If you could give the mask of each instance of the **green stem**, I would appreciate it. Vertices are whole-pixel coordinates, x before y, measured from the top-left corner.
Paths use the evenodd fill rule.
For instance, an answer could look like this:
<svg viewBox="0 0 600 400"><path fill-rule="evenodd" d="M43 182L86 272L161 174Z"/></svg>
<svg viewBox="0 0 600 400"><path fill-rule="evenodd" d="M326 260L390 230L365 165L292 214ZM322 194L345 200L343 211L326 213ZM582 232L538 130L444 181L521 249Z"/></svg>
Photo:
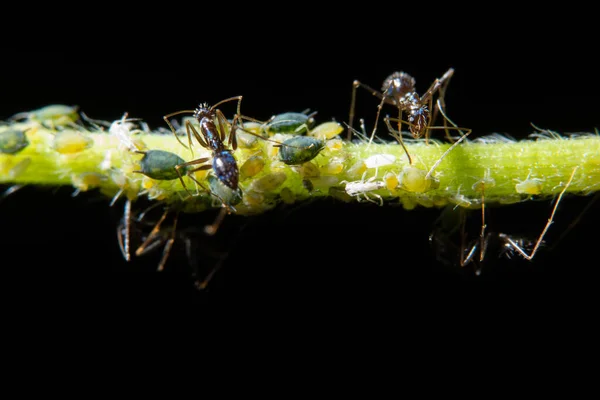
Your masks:
<svg viewBox="0 0 600 400"><path fill-rule="evenodd" d="M450 145L419 142L405 144L413 160L411 167L401 146L396 143L385 144L351 143L337 138L328 141L326 147L309 164L290 166L280 161L273 143L258 139L249 148L241 146L233 153L243 174L257 174L250 177L243 175L239 183L244 199L236 207L237 213L244 215L260 213L271 208L280 202L295 202L314 197L332 196L345 201L368 200L378 203L399 202L408 210L416 206L437 207L450 204L471 208L480 207L482 199L488 204L510 204L533 198L551 197L562 191L575 170L573 180L565 192L584 195L597 191L600 187L600 136L592 135L565 138L554 134L534 140L511 141L491 138L460 143L439 163L435 170L429 171ZM81 191L97 188L108 196L124 195L133 200L141 196L163 200L168 203L180 203L185 211L194 212L221 205L188 177L183 180L194 196L189 196L178 179L166 181L155 180L134 171L139 170L142 155L127 150L116 136L103 132L79 131L92 146L77 148L78 136L62 136L70 130L52 131L32 122L1 125L0 134L10 128L25 132L29 145L14 154L0 151L0 184L69 185ZM133 136L138 144L143 142L147 149L158 149L175 153L186 161L211 155L198 145L194 150L194 157L170 134L151 132ZM196 179L207 188L207 170L195 174ZM252 157L261 159L265 164L244 164ZM57 149L63 152L74 150L73 154L61 154Z"/></svg>

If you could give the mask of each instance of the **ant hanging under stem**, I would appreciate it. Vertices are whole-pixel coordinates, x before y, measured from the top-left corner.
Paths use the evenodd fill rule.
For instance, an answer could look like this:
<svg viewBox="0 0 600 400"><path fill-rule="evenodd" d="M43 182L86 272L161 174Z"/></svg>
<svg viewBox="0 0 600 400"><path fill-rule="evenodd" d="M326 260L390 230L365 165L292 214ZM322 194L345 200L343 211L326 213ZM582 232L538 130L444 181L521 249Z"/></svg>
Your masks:
<svg viewBox="0 0 600 400"><path fill-rule="evenodd" d="M382 100L379 104L373 129L369 142L370 144L375 136L380 114L384 103L394 105L398 110L398 132L402 132L402 113L406 112L408 116L408 123L410 132L415 139L421 138L424 134L427 142L429 135L428 130L430 123L436 119L438 110L445 105L443 100L448 83L455 70L451 68L440 78L435 80L428 90L421 97L416 93L415 86L416 82L414 78L405 72L394 72L385 79L380 92L357 80L353 81L353 86L349 119L348 140L351 140L357 88L361 87ZM439 91L438 102L430 119L433 95ZM447 130L446 121L443 122L446 129L446 135L449 140L453 141Z"/></svg>

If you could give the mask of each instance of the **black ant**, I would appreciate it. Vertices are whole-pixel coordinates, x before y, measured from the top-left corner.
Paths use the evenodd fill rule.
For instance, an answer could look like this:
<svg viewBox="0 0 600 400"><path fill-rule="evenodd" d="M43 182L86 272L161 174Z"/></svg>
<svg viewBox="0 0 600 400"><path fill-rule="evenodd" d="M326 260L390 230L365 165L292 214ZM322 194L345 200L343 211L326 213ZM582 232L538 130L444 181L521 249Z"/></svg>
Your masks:
<svg viewBox="0 0 600 400"><path fill-rule="evenodd" d="M367 90L373 95L381 99L378 109L374 127L369 142L374 138L381 110L384 103L396 106L399 112L398 120L392 119L398 122L398 132L401 132L402 122L406 122L414 139L420 138L425 134L426 142L428 138L428 129L431 129L430 123L436 119L438 110L445 107L444 100L445 90L455 70L451 68L440 78L435 80L428 90L421 97L416 93L415 86L416 82L414 78L405 72L394 72L385 79L380 92L356 80L353 83L353 87L349 117L348 141L351 139L355 107L356 91L359 86ZM440 92L432 118L430 118L433 94ZM408 113L408 121L402 121L402 112ZM444 128L449 139L453 141L448 132L448 128L444 120Z"/></svg>
<svg viewBox="0 0 600 400"><path fill-rule="evenodd" d="M485 179L479 182L479 189L481 193L481 226L479 238L466 245L466 213L462 209L460 215L460 221L451 218L452 209L447 208L435 223L441 227L436 227L429 237L430 244L438 253L444 253L448 247L455 247L448 243L449 237L454 234L458 226L460 226L460 266L465 267L473 261L476 275L481 274L481 268L479 264L483 262L490 242L495 240L500 246L500 254L510 259L515 253L531 262L544 242L543 240L553 222L558 206L571 183L579 167L575 167L569 179L557 197L549 217L541 233L535 241L510 235L502 232L486 232L485 191ZM448 219L446 227L440 226L445 222L444 219ZM479 256L475 257L478 252Z"/></svg>
<svg viewBox="0 0 600 400"><path fill-rule="evenodd" d="M241 193L239 187L239 169L232 152L237 149L237 138L236 133L237 129L265 140L281 145L281 143L264 137L244 129L243 120L256 121L252 118L243 116L240 111L242 96L236 96L222 100L210 107L205 102L194 110L182 110L164 116L163 118L167 123L178 141L185 147L190 149L193 156L192 143L192 134L201 146L211 151L211 157L205 157L176 165L175 168L179 175L182 169L189 175L193 172L212 169L218 180L234 193ZM189 147L180 140L169 118L184 113L192 113L199 124L200 134L189 120L184 121L188 139ZM232 197L228 195L221 196L206 188L194 179L200 186L219 199L224 207L214 224L207 228L207 233L214 234L226 212L236 211L231 203L222 197ZM217 107L227 102L237 100L237 111L231 124ZM226 148L226 129L227 125L231 125ZM191 169L187 167L202 164L198 167ZM206 163L212 158L211 165ZM242 125L237 124L242 119ZM239 196L232 196L239 199Z"/></svg>

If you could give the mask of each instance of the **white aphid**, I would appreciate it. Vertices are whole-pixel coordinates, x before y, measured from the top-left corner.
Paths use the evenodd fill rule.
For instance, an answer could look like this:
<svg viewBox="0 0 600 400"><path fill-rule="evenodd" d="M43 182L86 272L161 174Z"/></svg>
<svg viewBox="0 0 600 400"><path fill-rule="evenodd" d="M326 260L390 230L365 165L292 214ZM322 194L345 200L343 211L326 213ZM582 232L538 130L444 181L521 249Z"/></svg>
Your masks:
<svg viewBox="0 0 600 400"><path fill-rule="evenodd" d="M377 154L372 156L365 159L364 162L367 168L376 168L393 164L397 158L393 155L389 154Z"/></svg>
<svg viewBox="0 0 600 400"><path fill-rule="evenodd" d="M120 142L120 147L124 147L130 151L137 151L139 150L131 138L133 132L131 131L135 126L131 121L127 119L127 113L125 113L121 119L114 121L111 125L109 129L109 134L116 136Z"/></svg>

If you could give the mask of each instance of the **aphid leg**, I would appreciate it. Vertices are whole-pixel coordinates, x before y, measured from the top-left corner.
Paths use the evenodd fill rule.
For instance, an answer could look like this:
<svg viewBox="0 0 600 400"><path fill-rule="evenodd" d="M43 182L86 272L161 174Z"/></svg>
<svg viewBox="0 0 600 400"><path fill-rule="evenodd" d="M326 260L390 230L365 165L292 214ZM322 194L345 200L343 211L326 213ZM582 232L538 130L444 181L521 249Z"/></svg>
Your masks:
<svg viewBox="0 0 600 400"><path fill-rule="evenodd" d="M117 228L117 236L120 249L123 256L126 261L131 261L130 251L130 247L131 217L131 202L128 198L125 203L124 209L121 221Z"/></svg>
<svg viewBox="0 0 600 400"><path fill-rule="evenodd" d="M157 268L157 271L163 271L167 260L169 256L174 242L176 237L176 230L179 213L178 210L175 215L173 223L171 229L171 234L164 247L162 256Z"/></svg>
<svg viewBox="0 0 600 400"><path fill-rule="evenodd" d="M552 210L551 214L546 224L534 246L531 252L531 254L527 254L524 249L515 242L509 235L502 233L499 234L499 237L512 247L522 256L529 261L533 259L539 248L543 240L543 239L552 223L558 206L564 194L570 185L579 166L576 166L573 171L567 183L559 195Z"/></svg>
<svg viewBox="0 0 600 400"><path fill-rule="evenodd" d="M192 114L196 111L192 110L182 110L180 111L174 112L163 116L163 118L168 125L171 130L173 134L181 145L185 148L188 149L188 147L180 140L179 135L177 135L176 131L169 119L170 118L176 115L187 113ZM191 150L191 138L190 141L190 145L189 149ZM189 130L188 132L188 138L189 136Z"/></svg>

